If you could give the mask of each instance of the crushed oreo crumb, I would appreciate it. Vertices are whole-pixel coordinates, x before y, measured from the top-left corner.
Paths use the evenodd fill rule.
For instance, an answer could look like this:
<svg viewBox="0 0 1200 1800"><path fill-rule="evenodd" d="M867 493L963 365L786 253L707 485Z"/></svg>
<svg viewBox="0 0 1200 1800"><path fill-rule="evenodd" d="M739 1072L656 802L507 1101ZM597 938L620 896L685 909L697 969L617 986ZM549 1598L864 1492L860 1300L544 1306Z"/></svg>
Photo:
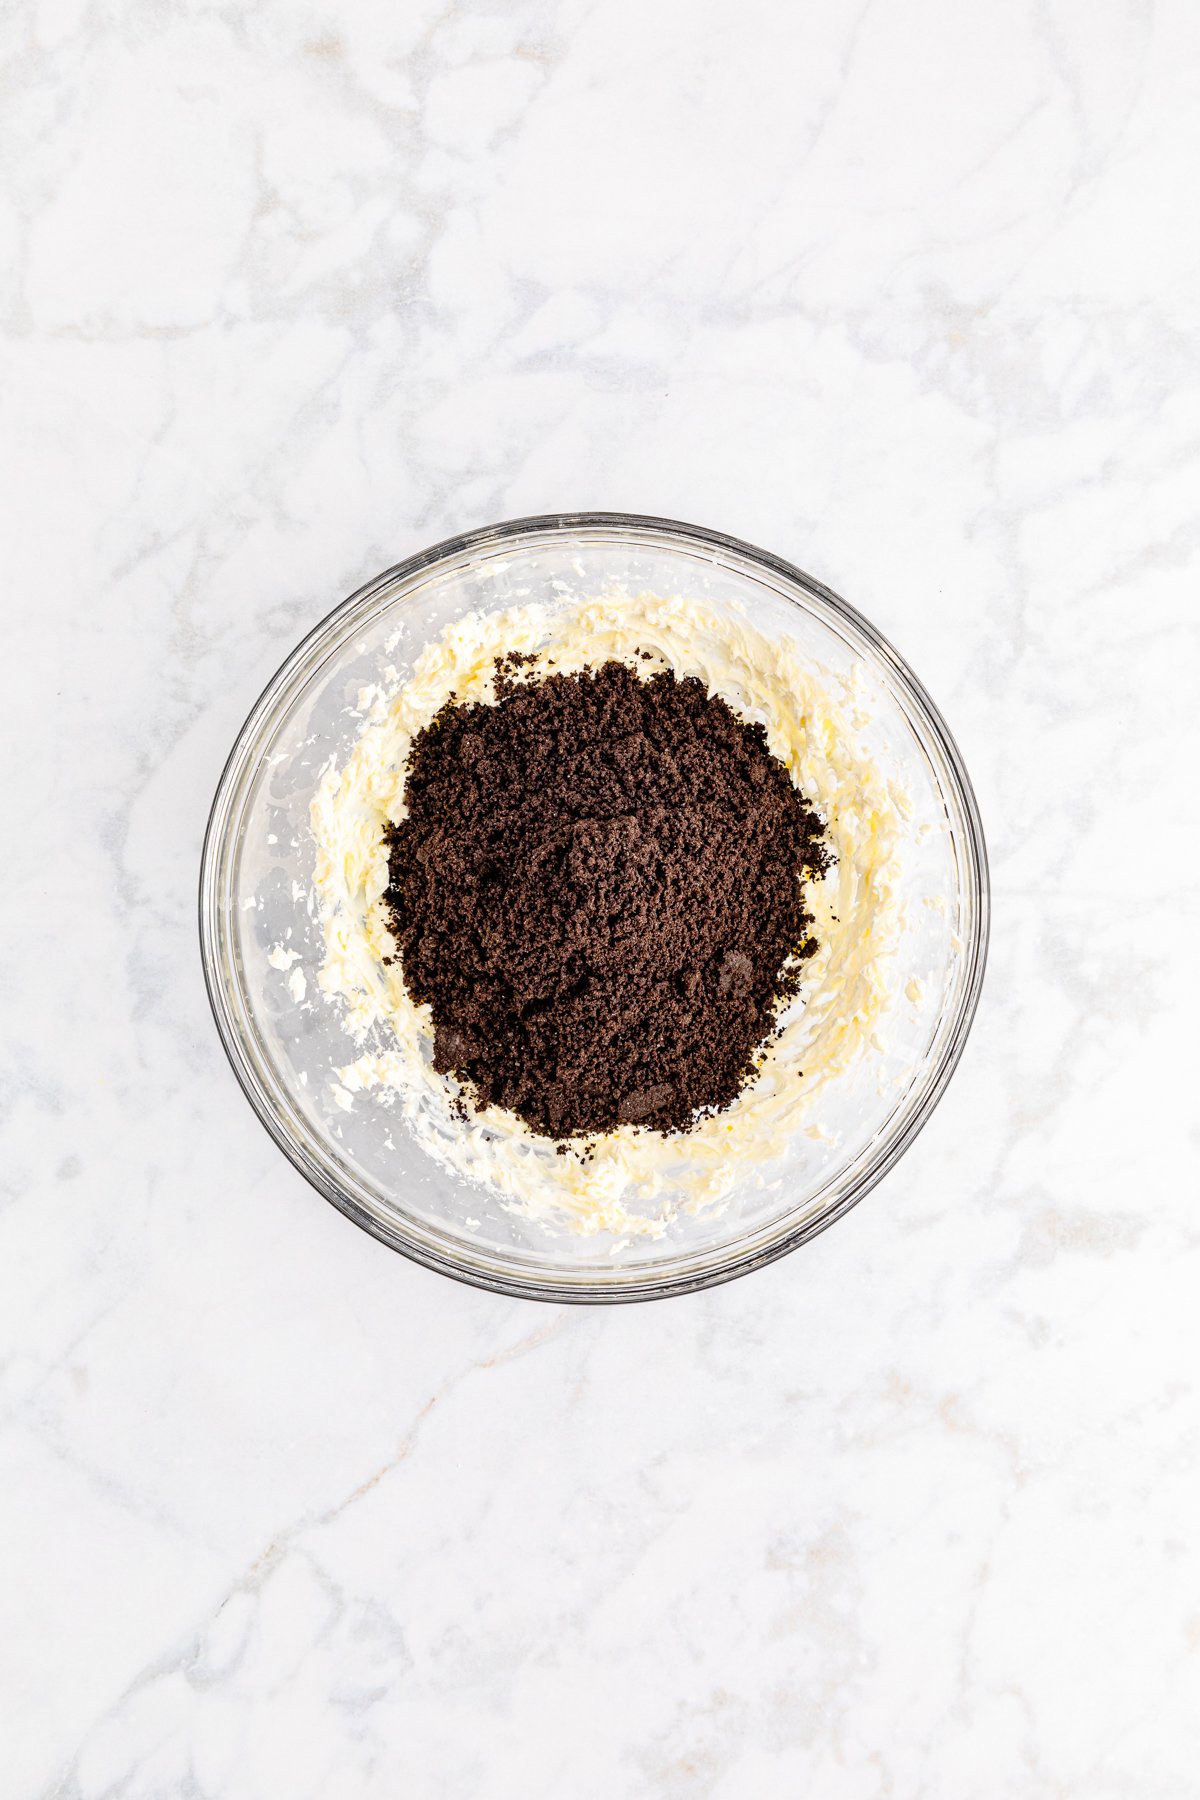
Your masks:
<svg viewBox="0 0 1200 1800"><path fill-rule="evenodd" d="M746 722L696 680L659 672L645 679L615 660L577 674L535 677L530 656L497 658L495 704L448 703L412 744L405 786L406 817L388 828L389 885L385 897L406 987L433 1014L435 1069L455 1075L479 1105L496 1104L518 1115L536 1132L565 1142L631 1124L664 1132L686 1130L698 1116L727 1107L754 1074L781 1007L797 990L800 964L815 948L802 883L829 865L821 822L768 747L763 726Z"/></svg>

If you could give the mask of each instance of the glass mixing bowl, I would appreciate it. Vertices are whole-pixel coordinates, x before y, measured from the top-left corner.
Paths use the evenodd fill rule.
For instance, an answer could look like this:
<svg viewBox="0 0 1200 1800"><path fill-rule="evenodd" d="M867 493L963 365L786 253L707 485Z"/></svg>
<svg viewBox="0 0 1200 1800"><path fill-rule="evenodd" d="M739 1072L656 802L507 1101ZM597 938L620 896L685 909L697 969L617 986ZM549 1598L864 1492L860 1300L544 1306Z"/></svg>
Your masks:
<svg viewBox="0 0 1200 1800"><path fill-rule="evenodd" d="M428 1267L492 1290L555 1301L628 1301L688 1292L741 1275L797 1247L840 1217L882 1178L928 1119L957 1064L976 1009L984 969L988 924L988 883L983 832L968 777L946 725L915 676L873 627L827 588L772 555L713 531L666 520L610 514L574 514L513 521L447 541L385 572L335 608L289 656L251 711L222 773L205 836L200 885L200 932L205 979L223 1045L247 1097L277 1144L312 1185L358 1225ZM335 1006L316 990L324 943L311 889L314 854L308 809L320 772L332 756L344 761L362 721L350 709L386 660L404 675L423 646L463 613L532 600L560 601L565 584L579 596L618 590L684 595L721 608L734 601L766 636L789 635L814 663L839 676L857 669L872 721L865 738L883 770L907 789L912 803L903 846L907 922L892 964L901 987L916 973L913 1002L892 1009L885 1037L839 1078L822 1100L823 1140L798 1131L770 1182L748 1182L718 1209L677 1216L658 1239L582 1236L516 1215L497 1195L448 1173L376 1105L341 1110L331 1092L330 1073L354 1057ZM307 979L290 983L268 956L285 937Z"/></svg>

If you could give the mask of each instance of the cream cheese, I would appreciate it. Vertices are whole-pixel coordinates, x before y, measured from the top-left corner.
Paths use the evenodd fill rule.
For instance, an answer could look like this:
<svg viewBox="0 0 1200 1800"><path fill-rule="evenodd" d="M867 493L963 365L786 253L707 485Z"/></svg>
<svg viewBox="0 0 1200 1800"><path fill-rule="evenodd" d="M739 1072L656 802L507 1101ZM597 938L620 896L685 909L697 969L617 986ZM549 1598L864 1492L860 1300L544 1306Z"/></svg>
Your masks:
<svg viewBox="0 0 1200 1800"><path fill-rule="evenodd" d="M528 605L462 617L422 650L407 681L390 671L358 696L364 724L344 765L327 765L311 805L311 823L317 849L314 880L326 948L319 986L338 1005L357 1054L336 1071L329 1097L346 1110L369 1093L397 1108L428 1153L465 1179L487 1183L523 1215L567 1222L579 1231L659 1236L675 1212L716 1206L780 1155L797 1129L824 1140L820 1096L872 1044L892 996L887 967L902 928L899 854L908 797L883 778L862 744L866 718L855 686L813 666L789 639L768 639L736 609L680 597L614 594L555 605ZM458 1084L432 1070L429 1008L414 1006L403 984L381 902L387 878L384 827L403 815L404 770L412 740L453 693L460 701L493 699L494 659L511 651L535 655L539 668L570 672L615 657L646 676L665 668L698 677L743 716L764 724L770 747L823 816L836 863L808 892L819 950L804 966L802 991L784 1014L755 1079L730 1108L673 1137L629 1125L564 1154L500 1108L455 1112Z"/></svg>

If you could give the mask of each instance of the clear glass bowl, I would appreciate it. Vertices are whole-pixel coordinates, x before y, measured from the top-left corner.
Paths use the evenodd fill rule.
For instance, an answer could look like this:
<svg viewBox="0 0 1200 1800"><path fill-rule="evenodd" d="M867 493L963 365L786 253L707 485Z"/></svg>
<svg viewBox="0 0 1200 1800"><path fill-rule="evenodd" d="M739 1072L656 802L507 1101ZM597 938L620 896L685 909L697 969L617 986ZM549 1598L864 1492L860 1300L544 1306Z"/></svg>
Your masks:
<svg viewBox="0 0 1200 1800"><path fill-rule="evenodd" d="M929 1117L957 1064L975 1012L985 964L989 899L984 839L974 796L957 748L930 697L890 645L844 601L790 564L714 531L656 518L578 513L514 521L450 540L381 574L331 612L289 656L249 714L222 774L209 819L201 870L200 929L204 973L218 1029L239 1082L275 1142L313 1186L362 1228L422 1264L485 1288L554 1301L628 1301L688 1292L741 1275L797 1247L840 1217L883 1177ZM874 720L867 736L874 754L914 800L904 850L908 922L894 963L898 982L919 974L921 999L894 1011L884 1046L861 1057L828 1094L821 1113L833 1144L798 1132L771 1184L748 1184L718 1210L676 1217L663 1237L615 1243L516 1217L500 1200L446 1172L376 1105L341 1111L330 1095L329 1073L354 1058L334 1006L314 996L324 945L311 894L314 847L307 815L318 775L332 754L343 761L360 721L348 711L385 659L405 673L423 645L464 612L559 596L564 580L580 595L617 587L740 605L766 635L788 634L818 664L839 675L859 665ZM307 999L298 1003L267 954L285 935L306 973ZM400 644L382 652L402 624Z"/></svg>

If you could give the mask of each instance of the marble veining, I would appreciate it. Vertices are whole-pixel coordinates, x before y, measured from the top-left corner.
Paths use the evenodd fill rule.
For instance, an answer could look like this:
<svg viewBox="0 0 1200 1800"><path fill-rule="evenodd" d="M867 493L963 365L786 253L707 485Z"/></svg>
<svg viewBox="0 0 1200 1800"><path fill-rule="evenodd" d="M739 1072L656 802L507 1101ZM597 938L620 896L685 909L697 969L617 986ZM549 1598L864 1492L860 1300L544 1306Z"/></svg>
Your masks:
<svg viewBox="0 0 1200 1800"><path fill-rule="evenodd" d="M0 1103L0 1762L4 1800L495 1800L801 1796L1155 1800L1200 1795L1197 1116L1192 1075L1200 861L1195 835L1200 338L1195 172L1200 165L1200 12L1187 0L829 0L494 1L268 0L12 0L0 22L0 466L3 470L5 828ZM979 1023L944 1105L905 1161L858 1211L790 1260L726 1289L653 1307L587 1313L491 1299L413 1268L352 1229L281 1160L238 1093L210 1025L195 946L194 893L203 820L226 750L257 691L302 631L362 579L443 535L506 516L581 506L657 512L713 525L787 555L849 597L901 647L943 707L975 777L992 851L997 927Z"/></svg>

